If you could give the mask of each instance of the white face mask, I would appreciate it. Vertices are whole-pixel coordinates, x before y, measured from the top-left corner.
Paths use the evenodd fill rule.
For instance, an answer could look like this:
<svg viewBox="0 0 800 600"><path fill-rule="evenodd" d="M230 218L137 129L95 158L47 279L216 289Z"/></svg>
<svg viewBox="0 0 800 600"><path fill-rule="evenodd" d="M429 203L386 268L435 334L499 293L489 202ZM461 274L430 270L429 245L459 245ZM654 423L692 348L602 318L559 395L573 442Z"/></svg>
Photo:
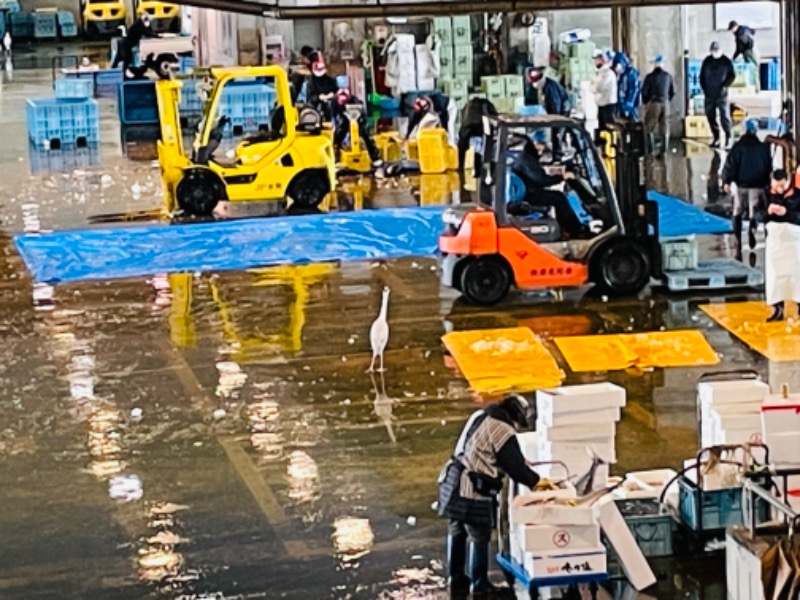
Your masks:
<svg viewBox="0 0 800 600"><path fill-rule="evenodd" d="M713 58L718 59L722 56L722 52L719 50L715 51L712 51L711 54Z"/></svg>

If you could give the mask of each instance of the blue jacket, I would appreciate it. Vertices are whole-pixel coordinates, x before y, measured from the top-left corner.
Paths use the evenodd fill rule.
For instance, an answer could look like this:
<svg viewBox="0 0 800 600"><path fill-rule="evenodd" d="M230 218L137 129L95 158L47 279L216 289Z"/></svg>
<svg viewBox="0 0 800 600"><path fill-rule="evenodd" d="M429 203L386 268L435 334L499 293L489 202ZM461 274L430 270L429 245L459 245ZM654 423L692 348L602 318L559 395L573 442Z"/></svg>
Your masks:
<svg viewBox="0 0 800 600"><path fill-rule="evenodd" d="M568 94L562 85L557 81L546 76L544 85L540 95L540 101L548 114L568 116L571 108Z"/></svg>
<svg viewBox="0 0 800 600"><path fill-rule="evenodd" d="M618 113L621 117L635 121L639 120L638 110L641 103L641 94L642 84L641 77L638 70L632 65L627 57L621 53L617 53L614 59L613 67L622 66L622 71L618 77Z"/></svg>

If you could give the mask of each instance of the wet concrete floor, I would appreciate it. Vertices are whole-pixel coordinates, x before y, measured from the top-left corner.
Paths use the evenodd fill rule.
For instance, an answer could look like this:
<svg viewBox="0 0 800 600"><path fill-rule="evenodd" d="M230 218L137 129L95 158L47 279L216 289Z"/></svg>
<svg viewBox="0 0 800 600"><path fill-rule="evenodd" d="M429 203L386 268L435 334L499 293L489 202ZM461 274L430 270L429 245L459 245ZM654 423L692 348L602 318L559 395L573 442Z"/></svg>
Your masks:
<svg viewBox="0 0 800 600"><path fill-rule="evenodd" d="M259 269L240 273L200 273L52 287L33 285L10 239L24 228L58 229L83 227L110 214L146 212L160 208L159 172L152 162L125 159L113 101L102 101L103 138L94 158L85 153L41 156L28 150L23 98L49 94L49 69L5 70L0 101L3 226L0 238L0 502L0 599L52 598L446 598L442 565L445 527L432 510L437 476L467 416L481 403L447 361L439 337L448 330L525 325L544 335L701 328L722 358L720 369L754 368L773 383L797 379L794 365L773 365L747 349L697 310L709 296L669 296L648 292L642 299L608 302L575 294L556 302L549 295L521 294L492 311L466 306L439 283L434 259ZM695 394L700 369L658 369L644 373L574 374L563 364L569 383L611 380L628 388L629 400L618 429L616 472L678 465L696 451ZM655 563L662 580L653 598L724 599L721 556ZM654 185L700 204L725 204L707 183L714 154L689 145L656 166ZM365 372L370 360L368 334L384 285L392 288L387 373L376 379ZM419 192L389 183L381 193L367 195L366 206L419 204ZM720 255L730 251L724 237L705 242L705 251ZM358 201L344 192L341 204Z"/></svg>

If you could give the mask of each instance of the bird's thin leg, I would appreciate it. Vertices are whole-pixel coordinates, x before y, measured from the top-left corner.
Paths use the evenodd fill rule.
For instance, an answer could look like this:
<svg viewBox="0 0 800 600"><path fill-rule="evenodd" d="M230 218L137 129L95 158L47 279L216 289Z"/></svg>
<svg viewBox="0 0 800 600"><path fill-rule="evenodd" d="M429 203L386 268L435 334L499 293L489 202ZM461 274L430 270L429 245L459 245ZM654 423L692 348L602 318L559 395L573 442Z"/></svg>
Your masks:
<svg viewBox="0 0 800 600"><path fill-rule="evenodd" d="M384 361L384 354L382 351L380 354L380 372L385 372Z"/></svg>
<svg viewBox="0 0 800 600"><path fill-rule="evenodd" d="M369 372L371 373L375 371L375 363L377 355L375 354L373 354L372 360L370 364L370 366L367 372Z"/></svg>

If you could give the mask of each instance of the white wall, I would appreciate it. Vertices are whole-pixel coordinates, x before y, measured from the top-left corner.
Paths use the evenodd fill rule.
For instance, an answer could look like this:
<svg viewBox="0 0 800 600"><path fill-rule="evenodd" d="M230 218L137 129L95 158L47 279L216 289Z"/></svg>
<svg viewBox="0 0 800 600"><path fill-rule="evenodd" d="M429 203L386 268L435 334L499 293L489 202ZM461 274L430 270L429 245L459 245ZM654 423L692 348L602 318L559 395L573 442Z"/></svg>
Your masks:
<svg viewBox="0 0 800 600"><path fill-rule="evenodd" d="M711 41L715 40L719 42L725 55L732 56L735 49L734 35L727 31L715 31L714 26L714 7L711 3L704 5L692 5L683 7L685 33L684 38L685 48L693 58L701 58L707 55ZM780 31L777 27L770 29L760 29L756 31L756 45L762 59L780 56L781 52Z"/></svg>

